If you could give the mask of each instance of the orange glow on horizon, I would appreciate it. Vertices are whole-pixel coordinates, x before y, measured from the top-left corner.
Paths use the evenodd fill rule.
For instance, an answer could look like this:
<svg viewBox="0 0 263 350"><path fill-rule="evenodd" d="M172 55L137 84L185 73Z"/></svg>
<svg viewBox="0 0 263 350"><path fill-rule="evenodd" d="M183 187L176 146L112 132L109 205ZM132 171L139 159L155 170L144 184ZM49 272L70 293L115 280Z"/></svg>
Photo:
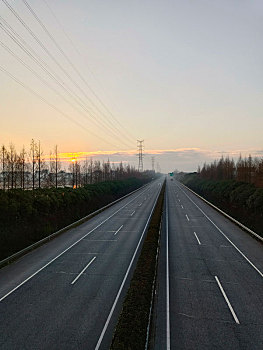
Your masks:
<svg viewBox="0 0 263 350"><path fill-rule="evenodd" d="M110 151L112 150L106 151L101 150L97 151L91 151L69 152L60 152L58 155L59 161L64 162L73 162L85 160L87 158L95 158L101 156L105 156L103 157L108 158L111 156L136 156L138 152L136 148L132 150L128 150ZM167 153L177 153L193 151L202 152L206 151L199 148L193 147L191 148L187 148L165 149L150 149L144 154L155 155L161 155ZM44 160L49 160L51 156L48 155L44 156ZM55 159L53 155L52 160Z"/></svg>

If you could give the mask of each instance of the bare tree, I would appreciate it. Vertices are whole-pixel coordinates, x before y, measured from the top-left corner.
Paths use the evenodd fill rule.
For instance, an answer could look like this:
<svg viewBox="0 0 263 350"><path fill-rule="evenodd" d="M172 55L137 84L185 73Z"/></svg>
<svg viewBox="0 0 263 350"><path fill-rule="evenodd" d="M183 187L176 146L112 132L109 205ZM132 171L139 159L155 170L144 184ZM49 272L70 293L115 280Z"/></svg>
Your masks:
<svg viewBox="0 0 263 350"><path fill-rule="evenodd" d="M2 180L3 184L2 187L5 191L6 187L6 178L7 158L6 160L7 155L7 151L4 145L3 145L1 149L1 155L2 171Z"/></svg>
<svg viewBox="0 0 263 350"><path fill-rule="evenodd" d="M93 182L93 160L91 157L90 162L89 168L90 180L90 184L94 183Z"/></svg>
<svg viewBox="0 0 263 350"><path fill-rule="evenodd" d="M32 189L34 192L35 186L35 170L36 154L36 145L34 139L31 140L30 148L30 152L32 168Z"/></svg>
<svg viewBox="0 0 263 350"><path fill-rule="evenodd" d="M35 148L36 154L37 174L38 172L38 188L41 188L41 179L42 171L45 172L44 169L45 163L44 165L43 155L43 151L41 147L40 141L39 141Z"/></svg>

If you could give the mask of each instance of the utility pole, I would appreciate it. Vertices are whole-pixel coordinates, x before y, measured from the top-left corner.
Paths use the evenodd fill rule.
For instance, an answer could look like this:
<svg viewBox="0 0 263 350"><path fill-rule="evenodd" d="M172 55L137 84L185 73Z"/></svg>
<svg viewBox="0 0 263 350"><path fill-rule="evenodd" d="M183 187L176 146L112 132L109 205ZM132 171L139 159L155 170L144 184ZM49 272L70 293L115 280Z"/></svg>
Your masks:
<svg viewBox="0 0 263 350"><path fill-rule="evenodd" d="M138 170L139 172L143 172L143 157L144 155L143 156L144 143L143 145L144 140L137 140L138 156L139 157Z"/></svg>
<svg viewBox="0 0 263 350"><path fill-rule="evenodd" d="M151 158L152 162L152 171L155 172L155 157L154 156Z"/></svg>

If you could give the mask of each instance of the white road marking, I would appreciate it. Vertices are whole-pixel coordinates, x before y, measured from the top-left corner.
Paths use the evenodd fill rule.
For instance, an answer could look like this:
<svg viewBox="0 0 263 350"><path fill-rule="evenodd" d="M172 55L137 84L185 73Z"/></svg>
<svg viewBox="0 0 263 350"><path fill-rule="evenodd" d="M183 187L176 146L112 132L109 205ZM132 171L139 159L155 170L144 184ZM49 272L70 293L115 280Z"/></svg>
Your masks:
<svg viewBox="0 0 263 350"><path fill-rule="evenodd" d="M194 234L199 244L200 246L201 244L201 243L195 231Z"/></svg>
<svg viewBox="0 0 263 350"><path fill-rule="evenodd" d="M181 208L184 209L183 205L181 205Z"/></svg>
<svg viewBox="0 0 263 350"><path fill-rule="evenodd" d="M169 236L168 238L169 233L169 229L168 224L169 224L168 215L168 205L167 192L166 194L166 346L167 344L166 350L170 350L170 296L169 277Z"/></svg>
<svg viewBox="0 0 263 350"><path fill-rule="evenodd" d="M0 302L4 300L7 297L14 292L23 285L48 266L73 247L94 231L99 227L101 226L107 221L115 215L141 195L148 190L146 190L139 194L126 204L120 208L115 212L107 218L86 234L71 245L46 264L39 269L10 291L0 298Z"/></svg>
<svg viewBox="0 0 263 350"><path fill-rule="evenodd" d="M113 234L115 235L122 229L123 225L119 226L121 227Z"/></svg>
<svg viewBox="0 0 263 350"><path fill-rule="evenodd" d="M180 202L180 199L177 200Z"/></svg>
<svg viewBox="0 0 263 350"><path fill-rule="evenodd" d="M139 248L145 232L147 228L157 201L161 188L160 186L160 188L150 214L148 218L138 243L131 260L120 287L115 299L103 328L95 348L94 350L98 350L99 349L104 336L110 322L111 318L116 306L120 296L125 283L130 271Z"/></svg>
<svg viewBox="0 0 263 350"><path fill-rule="evenodd" d="M259 274L262 278L263 277L263 273L254 265L240 249L231 241L228 237L205 213L190 197L186 194L184 190L183 190L178 186L181 190L188 198L203 214L216 228L231 244L243 257Z"/></svg>
<svg viewBox="0 0 263 350"><path fill-rule="evenodd" d="M141 202L138 206L140 207L142 204Z"/></svg>
<svg viewBox="0 0 263 350"><path fill-rule="evenodd" d="M185 214L187 220L190 221L190 220L187 214Z"/></svg>
<svg viewBox="0 0 263 350"><path fill-rule="evenodd" d="M220 289L221 293L222 293L227 304L231 312L234 319L237 324L240 324L239 319L238 319L234 310L224 290L217 276L215 276L216 281Z"/></svg>
<svg viewBox="0 0 263 350"><path fill-rule="evenodd" d="M87 265L79 274L71 283L73 285L79 278L86 270L92 263L96 258L96 255Z"/></svg>
<svg viewBox="0 0 263 350"><path fill-rule="evenodd" d="M131 214L130 216L133 216L135 212L135 209Z"/></svg>
<svg viewBox="0 0 263 350"><path fill-rule="evenodd" d="M84 239L84 241L88 241L103 242L115 242L118 240L104 239Z"/></svg>

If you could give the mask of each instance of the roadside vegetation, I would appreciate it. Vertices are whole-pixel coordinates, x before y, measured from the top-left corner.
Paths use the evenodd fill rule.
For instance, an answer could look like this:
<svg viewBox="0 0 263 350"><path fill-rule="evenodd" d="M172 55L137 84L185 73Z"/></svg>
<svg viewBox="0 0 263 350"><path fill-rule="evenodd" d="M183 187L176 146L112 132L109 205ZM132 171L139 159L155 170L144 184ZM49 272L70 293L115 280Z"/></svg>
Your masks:
<svg viewBox="0 0 263 350"><path fill-rule="evenodd" d="M132 178L115 181L108 181L87 185L77 189L67 188L62 188L36 189L33 191L24 191L21 189L15 189L7 191L0 190L0 260L30 245L52 233L81 218L128 193L138 188L149 181L151 177L142 177L140 178Z"/></svg>
<svg viewBox="0 0 263 350"><path fill-rule="evenodd" d="M179 175L180 181L224 211L263 237L263 160L248 158L242 159L241 156L236 163L232 160L221 158L221 160L208 165L206 163L197 173L185 174Z"/></svg>
<svg viewBox="0 0 263 350"><path fill-rule="evenodd" d="M3 144L0 151L0 189L7 190L19 189L26 190L33 190L43 188L51 188L70 187L77 188L92 184L106 181L121 180L133 177L153 176L154 172L149 171L139 172L137 168L128 164L118 163L111 163L109 159L105 161L96 160L80 154L62 154L58 152L58 146L55 146L53 151L50 151L49 155L45 154L39 140L39 143L32 139L29 149L23 148L18 152L12 143L7 147Z"/></svg>
<svg viewBox="0 0 263 350"><path fill-rule="evenodd" d="M122 310L115 330L110 350L145 350L149 320L151 317L150 311L151 307L153 287L155 281L155 277L157 265L157 256L159 244L159 240L160 232L159 232L163 207L165 184L164 184L159 196L153 215L148 228L147 234L142 247L141 251L126 297L124 301Z"/></svg>

